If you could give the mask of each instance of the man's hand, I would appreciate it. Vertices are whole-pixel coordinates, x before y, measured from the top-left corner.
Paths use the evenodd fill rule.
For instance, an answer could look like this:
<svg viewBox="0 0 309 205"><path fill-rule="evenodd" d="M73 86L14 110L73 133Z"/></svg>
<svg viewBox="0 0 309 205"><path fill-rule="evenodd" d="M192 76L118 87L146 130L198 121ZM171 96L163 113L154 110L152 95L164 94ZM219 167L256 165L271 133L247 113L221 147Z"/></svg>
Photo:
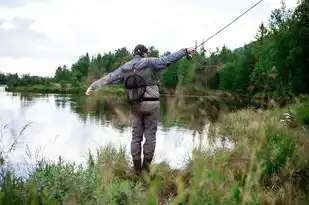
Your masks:
<svg viewBox="0 0 309 205"><path fill-rule="evenodd" d="M88 88L86 92L84 93L87 95L91 95L92 94L94 90L92 88Z"/></svg>
<svg viewBox="0 0 309 205"><path fill-rule="evenodd" d="M189 55L190 54L191 54L195 52L197 50L193 47L188 47L190 48L186 48L186 49Z"/></svg>

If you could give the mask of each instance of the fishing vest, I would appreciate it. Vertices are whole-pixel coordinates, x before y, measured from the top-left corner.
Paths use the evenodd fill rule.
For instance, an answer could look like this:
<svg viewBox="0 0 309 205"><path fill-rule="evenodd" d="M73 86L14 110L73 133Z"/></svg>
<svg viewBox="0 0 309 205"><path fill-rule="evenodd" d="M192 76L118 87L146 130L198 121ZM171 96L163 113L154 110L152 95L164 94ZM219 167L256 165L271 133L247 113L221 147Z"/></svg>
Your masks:
<svg viewBox="0 0 309 205"><path fill-rule="evenodd" d="M134 66L131 70L123 71L124 83L127 99L130 105L131 104L137 104L142 102L143 101L157 101L159 97L160 96L158 96L154 98L145 98L144 96L147 90L147 87L152 86L158 86L159 84L160 76L159 72L153 69L148 67L140 69L135 69Z"/></svg>

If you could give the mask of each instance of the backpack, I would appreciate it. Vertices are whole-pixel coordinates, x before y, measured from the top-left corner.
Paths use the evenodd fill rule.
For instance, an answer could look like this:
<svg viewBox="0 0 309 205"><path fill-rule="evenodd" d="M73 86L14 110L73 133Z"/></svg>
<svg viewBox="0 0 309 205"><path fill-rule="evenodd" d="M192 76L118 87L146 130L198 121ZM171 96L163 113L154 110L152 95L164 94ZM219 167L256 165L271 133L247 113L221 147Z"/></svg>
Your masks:
<svg viewBox="0 0 309 205"><path fill-rule="evenodd" d="M146 91L147 84L144 78L136 72L134 68L133 67L133 71L130 72L133 73L127 76L124 84L125 86L125 88L127 99L130 105L134 105L142 102L144 95Z"/></svg>

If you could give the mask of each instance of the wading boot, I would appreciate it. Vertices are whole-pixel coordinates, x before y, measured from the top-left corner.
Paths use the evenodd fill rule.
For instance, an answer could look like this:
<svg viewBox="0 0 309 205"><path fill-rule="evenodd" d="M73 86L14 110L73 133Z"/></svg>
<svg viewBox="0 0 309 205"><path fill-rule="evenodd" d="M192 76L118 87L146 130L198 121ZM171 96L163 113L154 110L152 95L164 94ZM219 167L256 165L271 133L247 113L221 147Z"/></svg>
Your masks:
<svg viewBox="0 0 309 205"><path fill-rule="evenodd" d="M150 164L152 160L153 159L150 159L144 158L142 168L143 172L144 170L148 175L150 171Z"/></svg>
<svg viewBox="0 0 309 205"><path fill-rule="evenodd" d="M134 168L133 166L134 172L134 174L139 175L141 172L141 168L142 170L141 165L141 160L133 160L133 164Z"/></svg>

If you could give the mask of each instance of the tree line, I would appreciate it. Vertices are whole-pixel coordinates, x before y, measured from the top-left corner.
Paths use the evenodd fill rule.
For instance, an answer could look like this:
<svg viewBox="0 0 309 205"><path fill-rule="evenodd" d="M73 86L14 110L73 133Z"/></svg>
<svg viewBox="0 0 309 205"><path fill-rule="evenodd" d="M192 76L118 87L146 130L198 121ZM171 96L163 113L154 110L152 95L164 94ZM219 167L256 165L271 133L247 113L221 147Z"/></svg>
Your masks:
<svg viewBox="0 0 309 205"><path fill-rule="evenodd" d="M303 0L293 11L286 9L285 3L282 0L281 7L273 10L267 24L261 23L255 36L255 40L238 49L232 50L225 46L216 49L216 51L207 51L203 45L193 57L195 60L182 59L162 71L161 87L165 88L174 89L180 84L189 90L204 89L221 90L231 92L237 94L252 94L270 92L279 95L295 95L309 93L309 69L307 68L309 63L309 0ZM66 65L60 66L56 69L54 76L50 78L35 76L24 75L20 77L16 74L0 74L0 83L12 86L52 85L56 83L62 85L69 84L75 87L87 87L90 83L99 78L112 71L133 57L131 52L124 47L111 52L90 56L88 52L80 57L69 69ZM152 46L150 49L150 56L155 57L166 55L170 53L169 51L162 53Z"/></svg>

